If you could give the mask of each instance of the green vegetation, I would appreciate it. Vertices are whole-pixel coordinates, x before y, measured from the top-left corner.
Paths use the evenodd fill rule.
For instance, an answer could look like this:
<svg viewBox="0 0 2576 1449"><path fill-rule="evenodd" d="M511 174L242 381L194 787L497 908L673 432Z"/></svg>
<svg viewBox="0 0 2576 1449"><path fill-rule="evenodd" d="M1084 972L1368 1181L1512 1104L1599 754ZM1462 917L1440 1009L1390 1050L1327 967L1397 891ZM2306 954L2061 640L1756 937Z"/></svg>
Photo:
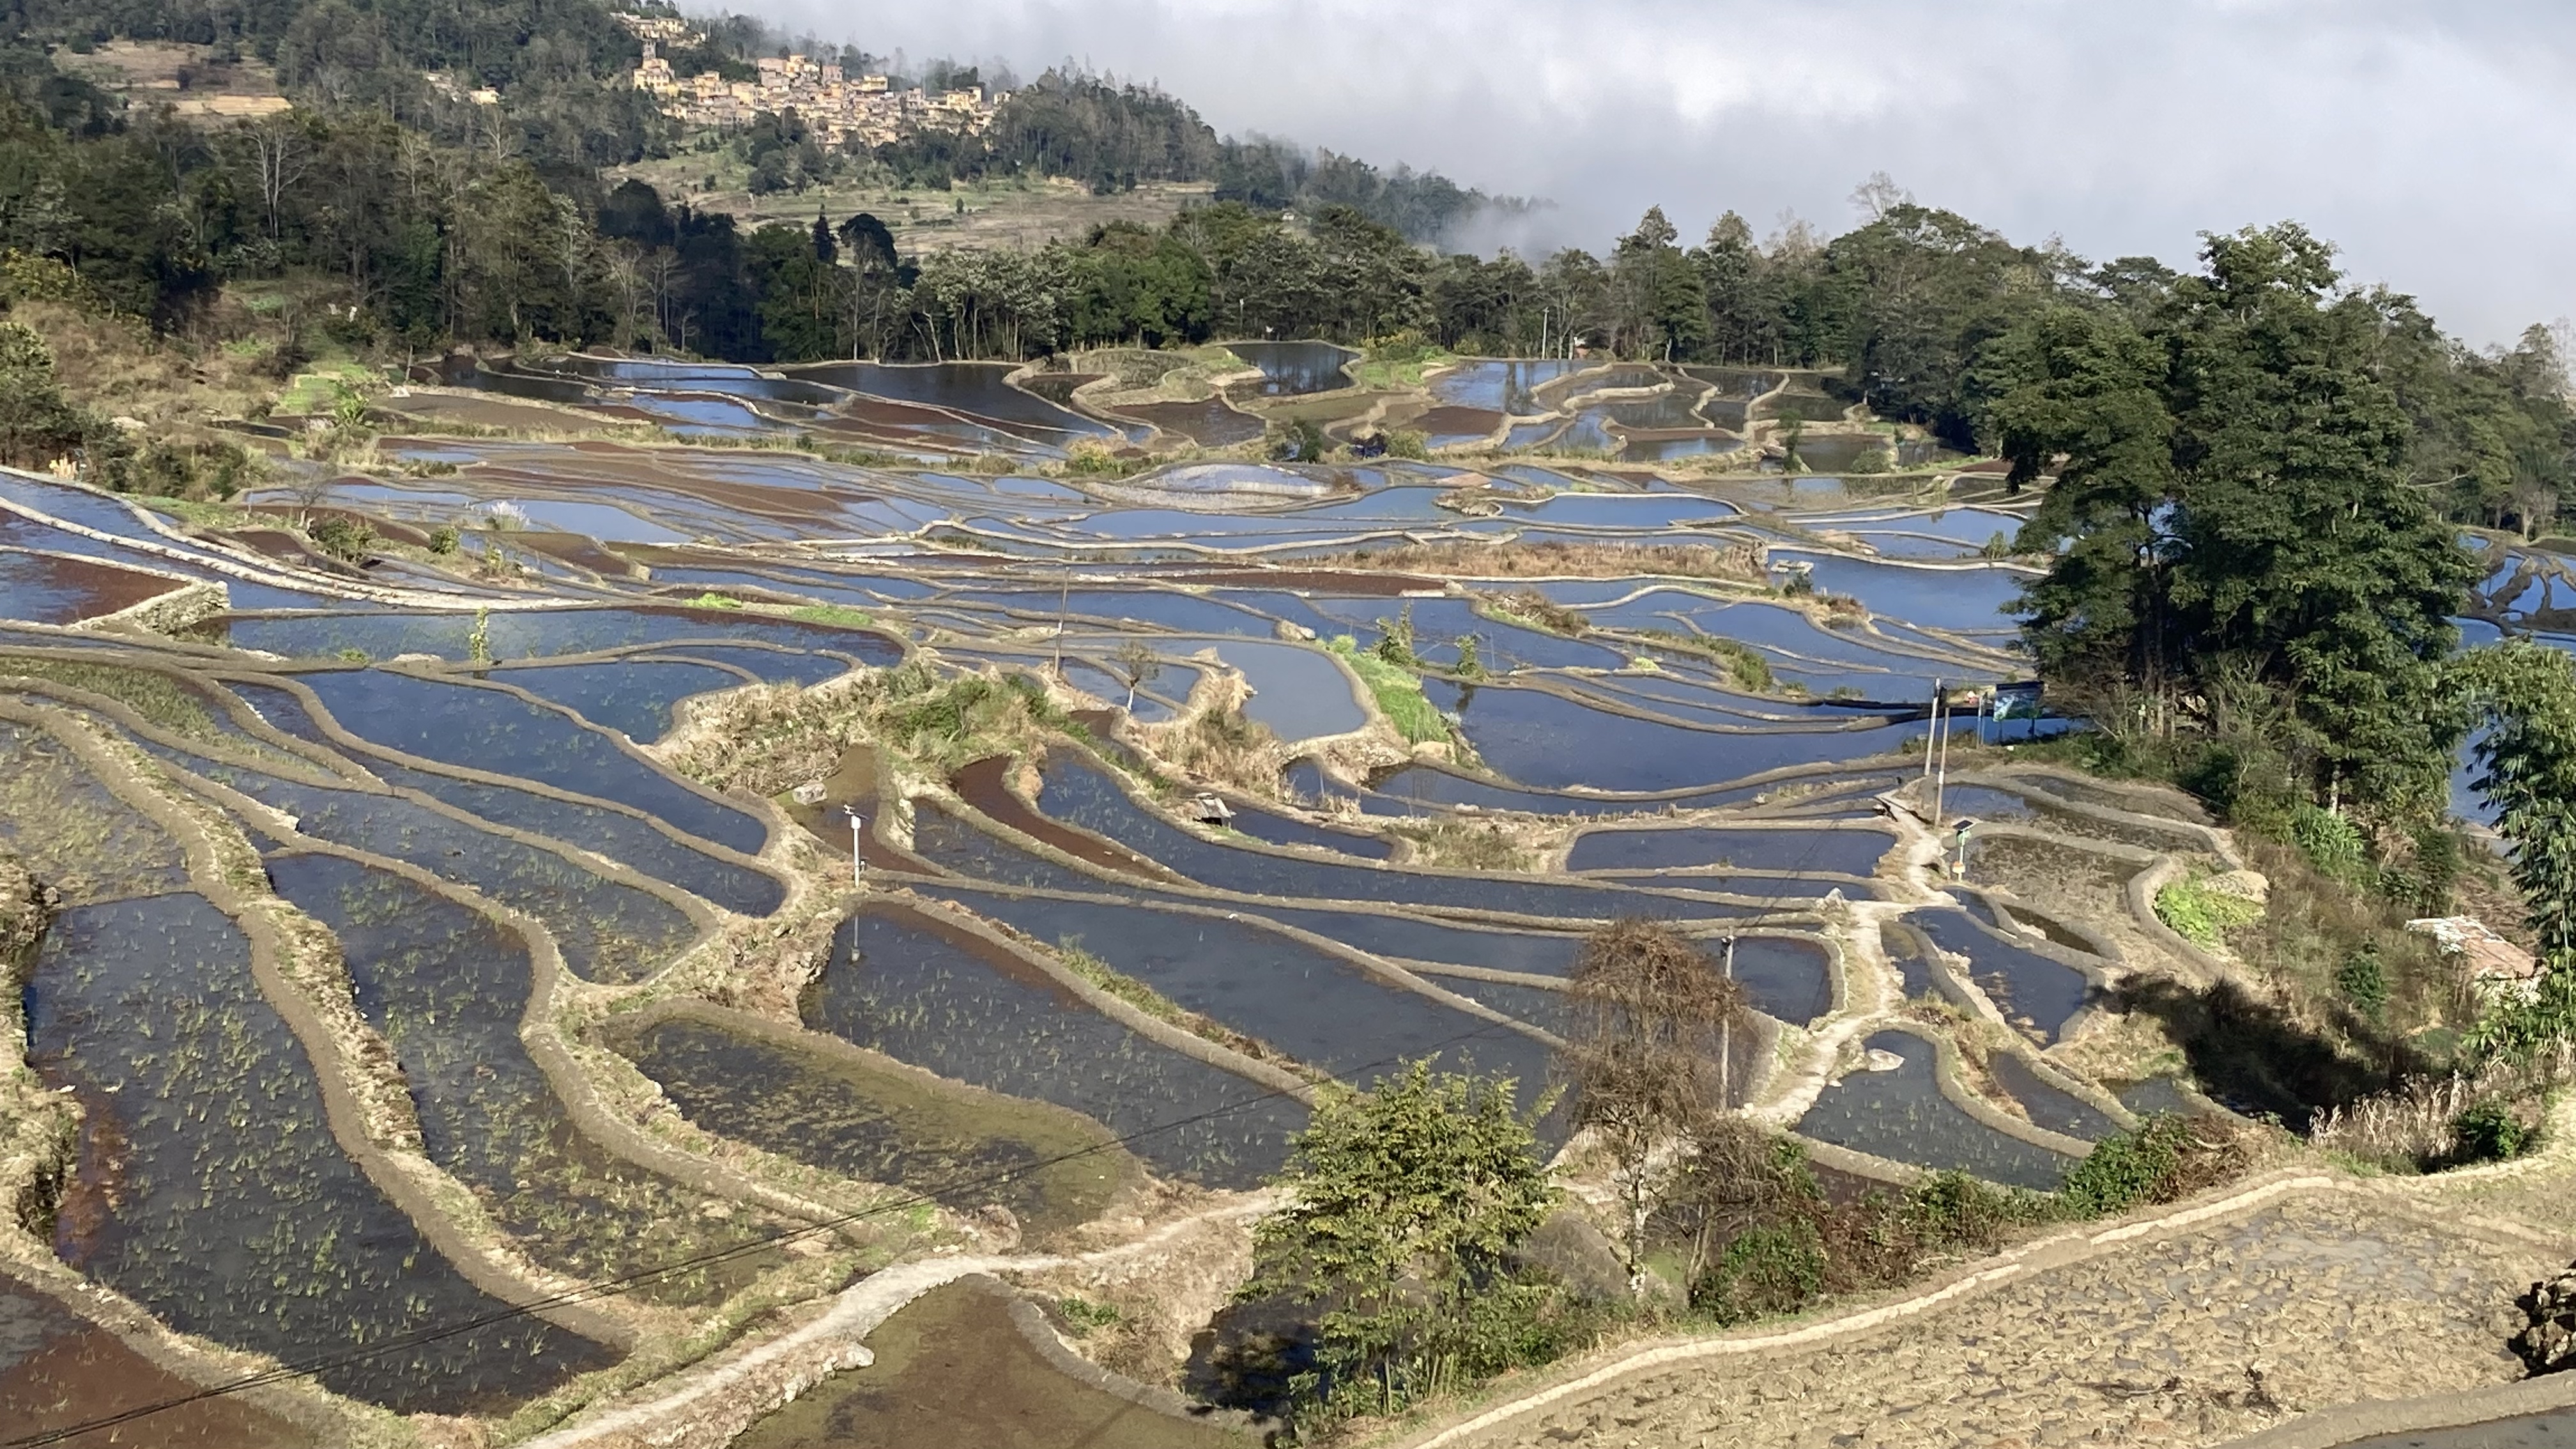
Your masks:
<svg viewBox="0 0 2576 1449"><path fill-rule="evenodd" d="M378 542L372 528L363 522L333 515L314 522L308 530L308 535L319 549L328 556L352 563L362 563L371 555Z"/></svg>
<svg viewBox="0 0 2576 1449"><path fill-rule="evenodd" d="M178 735L202 739L222 738L225 733L218 725L204 697L169 675L138 668L13 656L0 661L0 676L19 676L40 679L111 698L132 709L147 722ZM225 741L237 745L249 743L246 736Z"/></svg>
<svg viewBox="0 0 2576 1449"><path fill-rule="evenodd" d="M1370 339L1364 344L1362 356L1349 370L1359 387L1380 390L1419 387L1426 372L1456 361L1455 356L1414 330L1406 329L1389 336ZM1393 433L1389 435L1389 453L1394 456L1420 456L1419 451L1410 455L1396 452ZM1414 446L1420 448L1420 434L1414 434Z"/></svg>
<svg viewBox="0 0 2576 1449"><path fill-rule="evenodd" d="M685 601L688 607L707 609L736 610L744 608L743 601L722 594L711 592L704 592Z"/></svg>
<svg viewBox="0 0 2576 1449"><path fill-rule="evenodd" d="M1736 640L1711 638L1706 645L1727 667L1731 683L1739 690L1755 693L1768 693L1774 688L1775 681L1766 659L1750 647Z"/></svg>
<svg viewBox="0 0 2576 1449"><path fill-rule="evenodd" d="M1123 1321L1123 1316L1114 1304L1089 1300L1076 1295L1066 1295L1054 1300L1057 1313L1074 1337L1083 1338L1098 1330L1116 1327Z"/></svg>
<svg viewBox="0 0 2576 1449"><path fill-rule="evenodd" d="M827 625L850 627L864 627L873 624L873 616L865 610L849 606L834 604L817 604L794 609L786 616L797 621Z"/></svg>
<svg viewBox="0 0 2576 1449"><path fill-rule="evenodd" d="M2202 878L2172 882L2157 893L2153 906L2160 921L2186 939L2202 947L2223 946L2227 932L2261 918L2262 905L2250 899L2215 888Z"/></svg>
<svg viewBox="0 0 2576 1449"><path fill-rule="evenodd" d="M1382 650L1362 651L1352 636L1342 635L1328 641L1327 647L1351 667L1370 691L1382 713L1408 743L1449 742L1454 738L1446 721L1424 694L1416 671L1388 659Z"/></svg>
<svg viewBox="0 0 2576 1449"><path fill-rule="evenodd" d="M2052 685L2130 742L2160 746L2217 733L2236 751L2235 813L2313 803L2397 832L2439 814L2461 719L2441 684L2441 665L2459 637L2449 618L2480 568L2438 512L2406 485L2410 426L2403 398L2383 378L2384 299L2342 287L2328 248L2294 225L2211 238L2202 275L2163 280L2148 305L2124 311L2058 306L2033 315L1986 350L1978 375L2017 484L2058 471L2024 536L2075 542L2025 594L2025 638Z"/></svg>
<svg viewBox="0 0 2576 1449"><path fill-rule="evenodd" d="M2531 997L2500 1006L2482 1025L2482 1043L2492 1049L2523 1054L2576 1039L2576 662L2561 652L2522 640L2471 654L2459 674L2489 730L2477 745L2477 789L2498 812L2497 830L2512 847L2513 878L2522 893L2544 971Z"/></svg>
<svg viewBox="0 0 2576 1449"><path fill-rule="evenodd" d="M1589 1339L1592 1324L1554 1281L1514 1266L1512 1252L1547 1217L1558 1196L1537 1153L1533 1122L1515 1110L1512 1083L1434 1072L1425 1060L1364 1093L1326 1084L1279 1180L1290 1199L1255 1228L1255 1270L1239 1301L1281 1300L1318 1310L1313 1366L1290 1381L1288 1413L1302 1438L1356 1414L1385 1414L1521 1364L1544 1362Z"/></svg>

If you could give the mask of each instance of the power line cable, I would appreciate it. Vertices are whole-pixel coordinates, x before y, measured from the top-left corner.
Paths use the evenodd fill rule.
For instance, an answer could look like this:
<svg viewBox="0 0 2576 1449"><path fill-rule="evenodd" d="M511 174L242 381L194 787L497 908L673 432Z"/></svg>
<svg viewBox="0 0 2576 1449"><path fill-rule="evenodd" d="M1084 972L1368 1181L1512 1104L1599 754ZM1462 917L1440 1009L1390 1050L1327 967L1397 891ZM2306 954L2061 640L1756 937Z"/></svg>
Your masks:
<svg viewBox="0 0 2576 1449"><path fill-rule="evenodd" d="M0 1449L38 1449L187 1406L324 1373L458 1337L491 1326L615 1296L682 1273L719 1264L895 1212L985 1191L1046 1169L1295 1095L1291 1088L1275 1088L1218 1107L934 1192L910 1192L870 1207L657 1266L417 1332L351 1352L280 1365L184 1395L32 1435L0 1440ZM1431 1044L1424 1052L1382 1058L1346 1072L1326 1075L1324 1081L1353 1086L1363 1074L1511 1029L1507 1022L1490 1022ZM1786 876L1796 876L1822 850L1828 830L1820 829ZM1763 897L1757 920L1800 897L1781 893Z"/></svg>

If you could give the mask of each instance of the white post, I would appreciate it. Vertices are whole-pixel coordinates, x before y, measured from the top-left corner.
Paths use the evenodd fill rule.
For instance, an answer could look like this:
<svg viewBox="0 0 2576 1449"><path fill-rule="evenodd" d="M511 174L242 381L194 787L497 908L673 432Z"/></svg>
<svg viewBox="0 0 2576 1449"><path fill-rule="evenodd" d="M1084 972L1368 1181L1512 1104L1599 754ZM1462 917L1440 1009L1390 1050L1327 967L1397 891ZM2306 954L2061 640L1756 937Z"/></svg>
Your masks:
<svg viewBox="0 0 2576 1449"><path fill-rule="evenodd" d="M1938 731L1940 738L1939 762L1935 777L1934 807L1932 824L1937 831L1944 823L1944 808L1943 803L1946 787L1946 761L1949 733L1946 709L1946 698L1944 698L1942 722Z"/></svg>
<svg viewBox="0 0 2576 1449"><path fill-rule="evenodd" d="M864 889L864 859L861 843L866 821L855 809L849 809L847 813L851 831L851 846L853 866L853 888Z"/></svg>
<svg viewBox="0 0 2576 1449"><path fill-rule="evenodd" d="M1927 718L1930 724L1927 734L1925 758L1922 774L1927 779L1932 771L1934 739L1933 734L1937 732L1937 723L1943 701L1942 682L1936 678L1933 690L1932 710Z"/></svg>
<svg viewBox="0 0 2576 1449"><path fill-rule="evenodd" d="M1721 1103L1731 1109L1732 1103L1731 1058L1731 1030L1732 1014L1731 1009L1721 1021ZM1723 972L1726 979L1732 981L1737 938L1731 935L1726 938L1723 956Z"/></svg>

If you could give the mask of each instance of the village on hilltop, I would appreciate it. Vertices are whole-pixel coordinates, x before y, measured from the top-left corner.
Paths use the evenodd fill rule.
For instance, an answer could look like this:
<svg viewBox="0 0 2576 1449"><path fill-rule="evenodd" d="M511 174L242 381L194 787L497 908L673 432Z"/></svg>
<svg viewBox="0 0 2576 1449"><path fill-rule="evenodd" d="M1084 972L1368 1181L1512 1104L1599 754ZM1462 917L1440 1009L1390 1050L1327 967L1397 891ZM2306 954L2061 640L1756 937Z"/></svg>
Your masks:
<svg viewBox="0 0 2576 1449"><path fill-rule="evenodd" d="M735 82L712 70L681 78L658 50L662 45L689 46L703 41L703 36L675 17L620 14L618 19L644 43L642 60L629 77L631 85L653 97L663 114L689 124L722 127L748 124L758 112L796 112L828 146L854 140L872 147L933 128L980 135L1010 93L973 86L934 94L919 88L892 89L888 75L848 75L838 62L819 62L801 54L758 58L758 79Z"/></svg>

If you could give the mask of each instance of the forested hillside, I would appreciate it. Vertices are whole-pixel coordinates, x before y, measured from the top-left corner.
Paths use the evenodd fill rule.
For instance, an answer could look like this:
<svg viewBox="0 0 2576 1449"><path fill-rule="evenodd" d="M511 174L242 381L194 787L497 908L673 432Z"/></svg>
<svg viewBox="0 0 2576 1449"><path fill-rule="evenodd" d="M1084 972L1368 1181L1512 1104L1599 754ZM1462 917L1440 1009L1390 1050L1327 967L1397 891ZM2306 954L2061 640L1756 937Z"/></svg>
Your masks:
<svg viewBox="0 0 2576 1449"><path fill-rule="evenodd" d="M1019 90L986 137L918 137L874 154L822 155L792 116L766 116L724 144L794 162L786 176L866 166L915 178L1035 171L1113 188L1143 179L1213 177L1218 199L1157 230L1122 224L1028 252L896 254L883 225L862 214L747 230L635 181L609 187L601 168L685 144L618 76L640 47L595 0L288 0L234 7L102 0L27 0L8 15L0 58L0 237L21 294L47 292L41 262L66 267L89 304L147 320L165 335L263 347L285 368L321 346L369 356L449 346L608 346L736 359L1032 357L1091 344L1306 335L1528 356L1571 352L1832 369L1848 396L1972 450L1997 446L1995 341L2057 308L2146 328L2181 303L2178 274L2151 258L2093 264L2058 247L2029 247L1879 184L1862 190L1872 219L1837 237L1794 226L1764 240L1731 211L1693 245L1654 209L1604 254L1448 256L1416 243L1486 201L1448 181L1261 140L1219 140L1181 100L1092 77L1052 74ZM2328 275L2362 362L2407 420L2402 477L2456 519L2539 531L2553 519L2575 444L2556 347L2536 328L2513 351L2483 355L2448 338L2405 295L2351 291ZM79 76L83 54L123 36L200 45L205 68L268 64L294 109L254 119L179 118L140 91L120 99ZM680 65L735 65L778 39L732 20ZM940 85L972 78L934 65Z"/></svg>

